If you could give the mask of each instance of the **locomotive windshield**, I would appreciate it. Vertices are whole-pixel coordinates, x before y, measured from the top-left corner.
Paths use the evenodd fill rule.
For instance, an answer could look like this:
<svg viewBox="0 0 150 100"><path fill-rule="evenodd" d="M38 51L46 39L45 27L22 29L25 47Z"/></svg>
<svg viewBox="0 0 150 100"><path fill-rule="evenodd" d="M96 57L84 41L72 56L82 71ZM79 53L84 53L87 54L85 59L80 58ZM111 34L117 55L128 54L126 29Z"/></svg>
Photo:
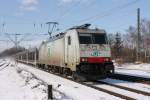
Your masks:
<svg viewBox="0 0 150 100"><path fill-rule="evenodd" d="M89 34L83 33L81 34L80 32L79 37L80 44L106 44L106 34L91 34L93 33Z"/></svg>

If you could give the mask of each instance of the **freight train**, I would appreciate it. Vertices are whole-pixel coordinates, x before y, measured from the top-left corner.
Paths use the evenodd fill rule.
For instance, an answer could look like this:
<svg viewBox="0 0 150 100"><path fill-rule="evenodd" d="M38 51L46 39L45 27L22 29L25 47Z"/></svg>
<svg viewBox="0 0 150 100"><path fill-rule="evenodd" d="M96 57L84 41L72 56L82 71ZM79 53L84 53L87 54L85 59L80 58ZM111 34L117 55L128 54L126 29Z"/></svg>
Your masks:
<svg viewBox="0 0 150 100"><path fill-rule="evenodd" d="M114 68L113 63L111 60L111 52L110 47L108 43L106 31L105 30L96 28L97 29L92 29L90 28L90 24L85 24L80 26L76 26L67 30L66 32L62 33L60 33L55 36L50 37L47 41L41 43L40 47L38 48L30 49L23 52L21 52L16 55L16 59L17 61L29 64L35 65L39 68L44 69L50 71L54 73L58 73L67 76L72 76L76 81L77 79L84 80L88 80L86 79L94 80L98 79L105 78L109 75L107 74L113 74L114 72Z"/></svg>

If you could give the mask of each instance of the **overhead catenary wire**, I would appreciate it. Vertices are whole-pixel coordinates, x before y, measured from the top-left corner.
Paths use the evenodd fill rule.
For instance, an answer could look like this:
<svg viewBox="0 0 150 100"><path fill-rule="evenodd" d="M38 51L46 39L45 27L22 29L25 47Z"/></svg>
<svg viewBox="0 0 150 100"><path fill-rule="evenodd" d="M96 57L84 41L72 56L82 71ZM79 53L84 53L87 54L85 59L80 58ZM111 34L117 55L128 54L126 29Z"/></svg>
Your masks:
<svg viewBox="0 0 150 100"><path fill-rule="evenodd" d="M8 42L12 42L15 46L17 48L21 42L26 41L30 41L34 40L32 39L28 40L30 39L27 40L27 37L26 36L32 35L30 33L22 34L16 34L18 33L14 34L6 33L5 34L10 41ZM11 37L9 36L12 35L16 38L14 39ZM17 36L22 36L22 38L18 39L20 38ZM5 40L1 40L4 42L5 42ZM42 35L44 34L40 34L38 35ZM7 41L6 40L6 42L7 42Z"/></svg>
<svg viewBox="0 0 150 100"><path fill-rule="evenodd" d="M107 11L100 13L97 14L93 16L91 16L87 18L77 21L78 22L84 23L87 22L91 21L92 22L96 21L98 19L103 18L109 16L113 14L118 10L121 10L126 8L140 1L141 0L133 0L135 1L131 1L122 5L120 5L116 7L112 8Z"/></svg>
<svg viewBox="0 0 150 100"><path fill-rule="evenodd" d="M137 2L138 1L140 0L135 0L131 2L129 2L127 3L119 6L111 9L106 12L105 13L101 15L102 14L98 14L94 16L89 17L88 19L89 20L85 19L82 21L79 22L83 23L85 20L85 22L88 21L87 22L91 20L93 20L93 21L99 18L105 17L110 15L114 13L112 11L116 9L116 10L120 9L119 10L125 7L133 4ZM62 19L65 15L69 13L71 12L69 11L71 11L76 7L78 6L75 6L80 4L82 0L78 1L73 7L70 8L72 9L67 9L69 10L65 12L67 13L63 13L64 16L62 16ZM38 25L36 24L34 24L34 27ZM37 30L37 29L38 28L34 29ZM61 19L61 15L60 18ZM93 18L92 19L92 17L93 17ZM32 22L32 24L33 24L33 23ZM40 23L40 25L41 25L41 24Z"/></svg>
<svg viewBox="0 0 150 100"><path fill-rule="evenodd" d="M73 6L69 8L65 11L62 13L61 14L57 19L53 19L59 21L60 20L66 16L68 14L79 5L81 4L82 0L80 0L76 2Z"/></svg>
<svg viewBox="0 0 150 100"><path fill-rule="evenodd" d="M61 14L61 16L58 17L58 18L56 16L54 18L56 17L56 19L53 19L55 21L55 20L59 22L63 19L64 17L76 8L79 5L82 3L82 1L84 1L84 0L79 0L76 4L74 4L74 6L73 6L72 7L64 12L64 13ZM85 7L92 7L93 5L95 5L96 0L92 0L92 1L90 1L90 3L88 2L88 4L87 5L84 5ZM61 29L59 29L59 31L61 30L62 31L66 30L65 28L64 30ZM58 8L60 8L59 6ZM92 6L91 5L92 5Z"/></svg>
<svg viewBox="0 0 150 100"><path fill-rule="evenodd" d="M72 26L79 25L87 23L92 23L98 19L102 18L107 17L114 14L114 12L118 11L116 10L121 10L126 8L130 6L139 2L141 0L133 0L135 1L131 1L127 3L125 3L123 4L112 8L102 13L99 13L93 16L91 16L87 18L73 22L75 23L71 25L66 25L65 28Z"/></svg>
<svg viewBox="0 0 150 100"><path fill-rule="evenodd" d="M119 24L115 25L117 26L107 27L112 29L116 28L118 29L118 28L128 25L127 23L123 23ZM135 12L135 9L133 9L132 12L129 13L129 12L121 14L120 16L116 16L122 18L120 17L125 16L130 17L126 15L131 15L129 14ZM116 21L122 20L122 19L117 20L119 19L114 19L114 21L118 20ZM131 11L131 10L130 9L130 11ZM123 21L121 21L121 22L122 22Z"/></svg>
<svg viewBox="0 0 150 100"><path fill-rule="evenodd" d="M77 7L79 7L77 6L83 4L81 3L86 1L82 0L79 0L78 2L71 7L69 8L71 9L68 9L63 13L56 19L53 20L60 21L63 19L65 19L63 18L67 16L67 14L71 13L72 10L72 13L75 8L78 9ZM94 5L95 5L96 0L91 0L93 1L88 1L87 5L84 5L84 7L88 7L89 8L93 6Z"/></svg>
<svg viewBox="0 0 150 100"><path fill-rule="evenodd" d="M38 34L38 33L42 33L44 28L45 29L46 28L46 25L42 23L33 22L33 23L14 23L14 24L19 24L21 26L23 24L24 25L24 24L28 24L28 26L33 27L32 29L33 29L33 33L37 33ZM10 33L8 32L9 31L9 28L11 25L10 24L13 24L9 22L6 22L6 21L2 22L2 23L0 23L0 35L2 36L2 35L6 35L4 33L7 33L7 32ZM21 25L20 24L21 24Z"/></svg>

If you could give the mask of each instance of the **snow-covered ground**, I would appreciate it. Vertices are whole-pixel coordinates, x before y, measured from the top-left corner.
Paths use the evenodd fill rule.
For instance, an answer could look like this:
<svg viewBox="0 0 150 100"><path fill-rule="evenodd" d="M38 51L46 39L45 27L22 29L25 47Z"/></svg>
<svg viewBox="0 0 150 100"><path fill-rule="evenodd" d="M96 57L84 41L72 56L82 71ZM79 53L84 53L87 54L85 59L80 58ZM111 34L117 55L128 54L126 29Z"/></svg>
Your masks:
<svg viewBox="0 0 150 100"><path fill-rule="evenodd" d="M115 67L115 71L116 73L120 73L130 75L143 77L150 78L150 64L145 63L137 64L130 63L119 65L115 63L114 62Z"/></svg>
<svg viewBox="0 0 150 100"><path fill-rule="evenodd" d="M53 98L56 100L121 100L121 98L117 97L114 96L104 92L99 91L94 89L77 83L46 72L43 71L30 66L19 63L18 64L16 63L12 60L6 60L4 61L0 59L0 69L0 100L47 100L47 86L48 84L53 86ZM110 83L128 87L133 87L140 90L150 93L150 89L149 85L145 85L137 83L123 81L108 79L106 79L102 81L106 81ZM125 91L127 92L126 93L122 90L118 90L115 88L111 87L112 91L116 92L116 91L124 94L137 99L143 99L150 100L149 97L141 95L142 94L137 94L130 92ZM99 85L99 87L101 87L110 90L110 86ZM119 68L117 69L121 68L123 67L117 67Z"/></svg>
<svg viewBox="0 0 150 100"><path fill-rule="evenodd" d="M102 92L94 89L68 80L40 70L23 64L19 64L15 65L15 63L11 61L6 61L6 62L10 64L6 67L6 64L0 67L4 69L0 71L0 100L47 100L47 84L52 84L53 86L53 98L55 98L57 100L121 100L121 98L116 97L107 93ZM5 61L0 61L0 65Z"/></svg>
<svg viewBox="0 0 150 100"><path fill-rule="evenodd" d="M104 84L95 84L96 87L98 87L112 91L116 93L117 93L121 94L125 96L131 97L137 100L143 100L141 99L146 100L150 100L150 97L148 96L147 96L133 92L126 90L122 89L112 86L111 86Z"/></svg>
<svg viewBox="0 0 150 100"><path fill-rule="evenodd" d="M7 66L6 66L7 64L2 65L4 66L0 66L0 100L46 100L46 94L47 96L45 89L46 91L45 87L45 83L44 85L43 82L37 79L31 74L25 71L19 69L14 66L15 65L10 64ZM1 63L3 63L2 61Z"/></svg>
<svg viewBox="0 0 150 100"><path fill-rule="evenodd" d="M150 85L139 83L134 82L130 82L126 81L113 79L107 78L99 81L102 81L108 83L117 85L130 88L143 91L149 93L150 93Z"/></svg>
<svg viewBox="0 0 150 100"><path fill-rule="evenodd" d="M33 68L29 66L23 64L19 64L18 66L23 69L28 70L31 72L39 78L48 83L48 84L52 84L54 89L61 92L62 93L72 100L120 100L120 98L114 96L107 93L102 92L86 86L71 81L60 77L55 75L51 74L48 73L35 68ZM60 99L62 99L61 97Z"/></svg>

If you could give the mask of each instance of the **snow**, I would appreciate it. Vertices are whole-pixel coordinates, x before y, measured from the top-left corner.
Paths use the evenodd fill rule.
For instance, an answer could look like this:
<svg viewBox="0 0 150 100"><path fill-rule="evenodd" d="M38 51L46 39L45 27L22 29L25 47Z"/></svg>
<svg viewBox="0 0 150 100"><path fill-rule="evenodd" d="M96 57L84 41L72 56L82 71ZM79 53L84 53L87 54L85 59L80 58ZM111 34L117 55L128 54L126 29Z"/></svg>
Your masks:
<svg viewBox="0 0 150 100"><path fill-rule="evenodd" d="M96 85L94 86L98 87L112 91L116 93L118 93L126 96L131 97L137 100L143 100L141 99L146 100L150 100L150 97L148 96L147 96L140 94L132 92L122 89L115 87L103 84L99 84L101 85Z"/></svg>
<svg viewBox="0 0 150 100"><path fill-rule="evenodd" d="M46 72L40 70L35 68L33 68L30 66L29 66L22 64L18 64L18 67L22 69L27 70L34 74L37 77L45 82L49 84L53 84L52 85L54 89L55 90L60 92L59 93L62 93L60 94L62 95L58 94L58 92L56 93L54 94L56 95L59 95L56 97L58 98L61 99L64 99L63 97L64 96L68 97L66 98L65 99L74 100L122 100L119 98L114 96L107 93L102 92L86 86L71 81L60 77Z"/></svg>
<svg viewBox="0 0 150 100"><path fill-rule="evenodd" d="M29 82L28 81L26 85L26 79L24 79L20 76L24 76L22 75L24 74L20 75L19 74L16 70L18 70L13 66L7 66L6 68L0 71L0 81L1 79L0 86L0 100L42 100L46 95L46 93L39 89L38 88L38 87L34 89L33 90L29 84L31 84L34 86L36 84L33 84ZM2 67L6 66L4 65L2 66L0 67ZM34 81L36 82L39 80ZM27 76L30 77L32 76Z"/></svg>
<svg viewBox="0 0 150 100"><path fill-rule="evenodd" d="M48 84L53 86L53 98L56 100L122 100L122 99L109 94L80 84L57 76L27 65L19 63L15 63L12 59L6 60L4 60L0 59L0 65L4 63L6 63L4 65L0 66L0 100L47 100L47 86ZM119 80L106 79L102 81L105 81L110 82L113 84L115 84L123 86L135 88L146 92L150 93L150 89L149 85L147 85L139 83L128 82ZM140 100L141 99L150 100L149 96L146 96L128 91L116 88L111 86L101 85L96 85L99 87L107 89L118 93L121 94L135 98ZM123 67L119 67L117 68L121 68Z"/></svg>
<svg viewBox="0 0 150 100"><path fill-rule="evenodd" d="M148 85L140 83L131 82L119 80L107 78L107 79L100 80L100 81L107 82L108 83L117 85L126 87L134 89L143 91L149 93L150 93L150 85Z"/></svg>
<svg viewBox="0 0 150 100"><path fill-rule="evenodd" d="M6 61L4 61L0 60L0 63L4 63L2 62L8 63L1 66L1 68L6 67L0 71L0 95L0 100L47 100L47 84L52 84L53 88L53 98L57 100L121 100L123 99L114 96L107 93L102 92L94 89L68 80L46 72L40 70L27 65L22 64L14 65L17 63L10 61L12 60ZM4 66L10 63L7 67Z"/></svg>
<svg viewBox="0 0 150 100"><path fill-rule="evenodd" d="M114 62L115 68L115 72L120 74L124 74L128 75L137 76L143 77L150 78L150 64L144 63L139 64L129 63L124 64L120 65L119 65L115 63Z"/></svg>

